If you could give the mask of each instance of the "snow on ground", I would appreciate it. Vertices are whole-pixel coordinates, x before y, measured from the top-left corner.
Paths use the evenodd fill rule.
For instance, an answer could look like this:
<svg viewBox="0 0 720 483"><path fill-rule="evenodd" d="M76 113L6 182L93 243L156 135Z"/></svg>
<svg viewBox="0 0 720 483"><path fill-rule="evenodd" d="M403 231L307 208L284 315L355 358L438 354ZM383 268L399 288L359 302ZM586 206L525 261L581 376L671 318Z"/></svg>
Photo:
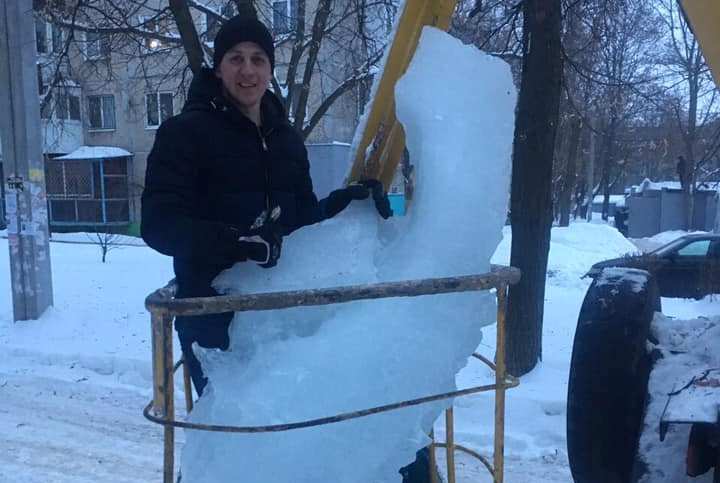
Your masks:
<svg viewBox="0 0 720 483"><path fill-rule="evenodd" d="M110 253L107 264L100 263L100 251L95 245L51 243L56 305L38 321L12 323L8 257L0 255L0 398L0 482L41 482L76 483L105 481L146 483L160 480L162 439L160 427L146 421L140 413L151 396L149 318L142 305L146 295L172 278L171 261L145 247L123 247ZM576 320L589 280L579 278L593 263L633 250L633 246L608 225L575 223L568 228L553 228L544 327L544 361L521 381L520 386L507 392L506 445L506 481L510 483L571 482L565 445L565 404L570 355ZM456 441L490 456L492 448L493 397L489 392L456 400ZM680 318L720 316L720 303L711 297L699 301L663 300L664 314ZM459 483L491 481L477 462L462 455L456 456ZM491 374L480 362L472 361L458 376L459 388L490 380ZM488 327L479 351L492 358L494 352L495 328ZM492 262L506 264L509 258L509 229ZM443 421L437 421L438 440L444 437ZM0 238L0 252L8 253L7 241ZM178 392L177 407L181 407L182 394ZM438 459L442 460L443 450L438 450Z"/></svg>
<svg viewBox="0 0 720 483"><path fill-rule="evenodd" d="M74 243L95 245L99 248L99 243L98 236L103 237L105 234L87 233L82 232L80 233L51 233L51 241L62 243ZM143 240L139 238L120 234L111 234L112 239L110 246L115 247L134 246L146 246ZM7 230L0 230L0 238L7 239ZM112 250L118 249L114 248Z"/></svg>
<svg viewBox="0 0 720 483"><path fill-rule="evenodd" d="M109 253L107 263L102 265L99 247L85 244L51 243L55 304L40 320L13 323L7 239L0 239L0 347L0 401L0 481L38 483L142 482L161 481L162 431L142 417L141 410L151 397L150 342L149 318L144 308L144 296L173 277L170 259L155 254L146 247L122 247Z"/></svg>

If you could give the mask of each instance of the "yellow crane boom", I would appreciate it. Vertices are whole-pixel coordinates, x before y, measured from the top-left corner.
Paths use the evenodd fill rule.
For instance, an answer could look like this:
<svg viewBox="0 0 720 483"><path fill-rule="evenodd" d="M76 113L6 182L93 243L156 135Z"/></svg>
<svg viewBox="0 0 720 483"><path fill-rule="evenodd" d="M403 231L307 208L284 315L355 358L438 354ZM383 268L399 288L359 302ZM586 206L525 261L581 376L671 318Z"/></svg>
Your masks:
<svg viewBox="0 0 720 483"><path fill-rule="evenodd" d="M395 116L394 88L397 81L405 72L415 52L423 26L433 26L448 31L457 0L406 0L395 34L388 48L390 49L383 70L379 74L375 95L367 107L367 122L358 128L362 130L356 134L356 148L352 153L352 166L349 181L371 178L379 179L388 188L400 161L405 145L405 135Z"/></svg>
<svg viewBox="0 0 720 483"><path fill-rule="evenodd" d="M720 86L720 1L716 0L682 0L682 6L687 19L699 44L717 85Z"/></svg>

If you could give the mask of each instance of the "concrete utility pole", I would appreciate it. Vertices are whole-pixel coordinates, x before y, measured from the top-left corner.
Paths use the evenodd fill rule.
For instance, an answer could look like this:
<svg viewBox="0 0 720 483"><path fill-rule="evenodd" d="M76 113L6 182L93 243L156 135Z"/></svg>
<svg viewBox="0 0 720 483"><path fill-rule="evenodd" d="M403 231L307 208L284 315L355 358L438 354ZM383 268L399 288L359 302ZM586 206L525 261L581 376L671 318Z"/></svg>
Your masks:
<svg viewBox="0 0 720 483"><path fill-rule="evenodd" d="M0 5L0 130L6 178L5 197L8 220L8 231L13 299L14 321L38 319L48 306L52 305L53 297L49 245L40 117L32 0L1 0Z"/></svg>

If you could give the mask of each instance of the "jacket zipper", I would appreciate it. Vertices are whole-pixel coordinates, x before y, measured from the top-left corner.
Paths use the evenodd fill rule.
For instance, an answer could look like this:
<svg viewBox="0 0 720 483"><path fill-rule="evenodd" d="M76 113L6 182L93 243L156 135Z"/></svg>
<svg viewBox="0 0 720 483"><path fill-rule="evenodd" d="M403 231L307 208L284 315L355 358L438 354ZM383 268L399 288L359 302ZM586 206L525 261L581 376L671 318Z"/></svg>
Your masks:
<svg viewBox="0 0 720 483"><path fill-rule="evenodd" d="M262 133L260 127L256 125L257 132L261 142L262 150L264 154L264 159L265 185L265 194L266 208L268 216L270 215L271 204L270 199L270 171L269 160L267 154L269 151L265 138Z"/></svg>

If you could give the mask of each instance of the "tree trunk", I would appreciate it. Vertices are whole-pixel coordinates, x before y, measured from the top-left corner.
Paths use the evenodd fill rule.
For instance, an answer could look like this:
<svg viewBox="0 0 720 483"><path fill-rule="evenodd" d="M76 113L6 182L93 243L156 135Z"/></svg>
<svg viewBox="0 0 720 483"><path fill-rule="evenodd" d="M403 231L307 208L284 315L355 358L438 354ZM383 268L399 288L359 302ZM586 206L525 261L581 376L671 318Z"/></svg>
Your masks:
<svg viewBox="0 0 720 483"><path fill-rule="evenodd" d="M691 72L688 80L689 98L687 132L684 138L686 146L686 157L684 178L686 181L685 186L682 186L684 192L685 218L686 230L691 231L693 227L696 173L695 144L697 140L697 115L699 91L699 72L697 68Z"/></svg>
<svg viewBox="0 0 720 483"><path fill-rule="evenodd" d="M553 158L558 117L562 71L560 36L561 16L560 0L526 0L523 5L523 63L513 147L513 173L511 187L511 215L512 233L511 264L522 271L521 281L509 290L507 357L508 370L517 377L533 369L542 356L542 331L545 285L552 219L552 200L551 191Z"/></svg>
<svg viewBox="0 0 720 483"><path fill-rule="evenodd" d="M169 6L177 26L188 61L190 67L193 73L197 73L202 66L204 58L204 53L186 0L169 0Z"/></svg>
<svg viewBox="0 0 720 483"><path fill-rule="evenodd" d="M596 158L596 133L591 129L589 136L589 145L588 162L586 166L586 208L585 217L588 222L592 221L593 205L595 193L595 173L594 169Z"/></svg>
<svg viewBox="0 0 720 483"><path fill-rule="evenodd" d="M614 152L617 123L617 118L613 112L603 137L602 156L602 164L601 187L603 195L602 215L601 216L603 220L607 221L609 217L609 199L611 186L610 181L610 176L614 158Z"/></svg>
<svg viewBox="0 0 720 483"><path fill-rule="evenodd" d="M318 57L326 26L333 4L332 0L320 0L318 4L312 28L312 31L302 83L299 90L299 95L294 113L293 125L297 129L302 132L305 122L306 110L309 99L311 81Z"/></svg>
<svg viewBox="0 0 720 483"><path fill-rule="evenodd" d="M576 160L578 149L580 142L580 135L582 131L582 119L578 116L573 116L570 125L570 136L568 146L564 176L563 188L560 194L560 216L559 225L565 227L569 226L573 195L575 191L576 183Z"/></svg>

